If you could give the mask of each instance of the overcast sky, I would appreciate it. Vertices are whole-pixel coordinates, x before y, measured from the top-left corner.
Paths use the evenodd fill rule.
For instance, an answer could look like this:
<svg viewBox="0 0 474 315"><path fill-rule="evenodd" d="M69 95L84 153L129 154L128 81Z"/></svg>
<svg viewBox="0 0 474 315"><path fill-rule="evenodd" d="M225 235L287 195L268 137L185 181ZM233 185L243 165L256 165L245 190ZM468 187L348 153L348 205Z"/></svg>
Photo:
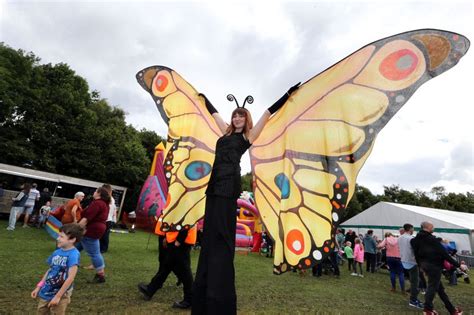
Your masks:
<svg viewBox="0 0 474 315"><path fill-rule="evenodd" d="M167 129L149 95L136 83L135 74L149 65L165 65L174 69L196 88L208 96L224 117L229 117L234 105L226 101L226 95L231 92L240 100L250 93L256 100L250 107L255 120L292 85L299 81L305 81L368 43L394 34L421 28L435 28L457 32L474 41L474 13L471 1L360 1L295 1L289 2L267 1L226 2L180 1L0 1L0 40L13 48L34 52L45 63L66 63L89 82L90 90L98 90L110 103L127 111L127 122L136 127L154 130L164 137ZM380 133L372 153L358 177L358 183L377 193L383 192L383 185L397 184L408 190L420 189L428 191L434 186L443 185L448 191L463 192L474 190L473 141L473 101L470 93L473 87L474 51L469 51L456 67L423 85ZM242 161L242 172L251 171L247 154Z"/></svg>

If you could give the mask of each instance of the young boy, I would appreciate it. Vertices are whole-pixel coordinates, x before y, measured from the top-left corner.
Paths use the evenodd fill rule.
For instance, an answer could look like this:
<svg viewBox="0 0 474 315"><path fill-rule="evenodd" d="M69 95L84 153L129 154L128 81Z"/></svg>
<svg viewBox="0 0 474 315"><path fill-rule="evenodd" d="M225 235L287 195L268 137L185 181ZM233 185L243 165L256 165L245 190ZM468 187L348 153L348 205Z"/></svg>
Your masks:
<svg viewBox="0 0 474 315"><path fill-rule="evenodd" d="M41 208L39 212L39 217L37 225L38 228L41 228L45 223L51 211L51 202L49 201L47 201L45 205L41 207Z"/></svg>
<svg viewBox="0 0 474 315"><path fill-rule="evenodd" d="M65 224L61 229L57 239L57 244L58 248L53 253L47 260L50 267L36 287L31 293L32 298L40 297L37 310L39 314L64 314L69 303L72 292L73 282L77 272L80 258L80 253L73 245L81 240L84 230L81 226L75 223Z"/></svg>

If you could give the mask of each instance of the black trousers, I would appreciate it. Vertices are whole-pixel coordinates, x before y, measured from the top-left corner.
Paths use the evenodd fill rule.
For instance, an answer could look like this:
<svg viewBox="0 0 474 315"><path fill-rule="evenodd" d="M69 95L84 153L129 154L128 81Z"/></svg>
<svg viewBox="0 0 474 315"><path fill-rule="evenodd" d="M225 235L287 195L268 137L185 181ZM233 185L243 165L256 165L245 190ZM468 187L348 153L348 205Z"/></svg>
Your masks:
<svg viewBox="0 0 474 315"><path fill-rule="evenodd" d="M172 272L174 272L179 280L183 283L184 300L191 303L192 299L192 292L193 278L191 270L190 252L191 246L187 244L182 244L178 247L174 246L174 244L168 244L166 250L160 250L159 256L160 264L159 269L148 285L148 290L151 296L162 287L168 276ZM160 237L158 242L162 243L162 237Z"/></svg>
<svg viewBox="0 0 474 315"><path fill-rule="evenodd" d="M446 293L443 285L441 281L442 270L441 267L436 266L428 263L421 263L421 268L425 273L427 275L428 281L427 287L425 295L425 301L424 306L425 310L433 310L433 300L437 292L439 296L443 302L446 308L450 314L454 312L455 308L450 301Z"/></svg>
<svg viewBox="0 0 474 315"><path fill-rule="evenodd" d="M192 314L208 314L231 315L236 314L236 305L235 274L233 262L235 253L236 212L237 204L236 199L207 195L202 243L195 280L193 287Z"/></svg>
<svg viewBox="0 0 474 315"><path fill-rule="evenodd" d="M110 231L114 223L115 222L109 221L107 221L106 224L106 230L104 234L101 238L99 242L100 244L100 252L103 253L108 252L109 242Z"/></svg>
<svg viewBox="0 0 474 315"><path fill-rule="evenodd" d="M330 253L330 258L331 264L334 270L334 274L335 276L339 276L340 274L340 272L337 260L337 252L338 251L334 250Z"/></svg>
<svg viewBox="0 0 474 315"><path fill-rule="evenodd" d="M376 260L376 254L365 252L364 254L366 258L366 271L369 272L373 273L375 272Z"/></svg>

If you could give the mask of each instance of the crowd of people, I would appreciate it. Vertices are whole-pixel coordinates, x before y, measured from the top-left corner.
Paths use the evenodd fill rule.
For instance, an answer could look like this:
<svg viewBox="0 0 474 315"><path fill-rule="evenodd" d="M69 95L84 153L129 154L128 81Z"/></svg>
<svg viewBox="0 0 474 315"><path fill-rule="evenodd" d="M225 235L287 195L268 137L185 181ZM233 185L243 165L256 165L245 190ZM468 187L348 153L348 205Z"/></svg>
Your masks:
<svg viewBox="0 0 474 315"><path fill-rule="evenodd" d="M194 282L190 260L190 247L196 243L197 232L195 227L180 227L176 231L161 229L161 218L155 230L159 237L159 269L148 283L138 283L138 289L145 300L150 300L162 286L171 272L175 273L179 283L183 283L183 301L173 302L173 307L183 309L191 308L193 314L236 314L237 306L234 265L237 199L240 193L240 158L264 129L269 118L280 109L299 86L299 82L266 110L255 126L247 109L239 107L233 111L230 124L226 124L208 99L201 93L207 109L224 136L220 137L216 143L215 158L206 192L206 201L200 254ZM404 271L408 271L411 286L409 305L423 309L426 314L437 314L433 309L433 300L435 293L439 294L450 314L461 314L462 310L451 303L440 280L444 261L456 267L460 267L457 261L451 257L438 239L432 235L433 225L429 222L423 222L419 233L412 238L413 226L406 224L401 232L403 238L388 233L383 240L378 241L371 230L364 236L349 230L345 236L340 229L335 237L336 245L329 255L329 263L336 277L340 275L339 264L343 259L343 252L353 276L363 277L363 264L366 259L366 273L374 273L380 265L384 251L386 264L390 272L391 291L396 292L396 279L398 279L401 292L405 293ZM96 189L89 206L82 210L81 201L85 194L78 192L73 199L66 204L61 219L64 225L57 240L59 248L49 258L50 267L30 296L40 297L39 310L58 308L63 313L70 299L70 291L77 268L80 252L83 248L92 259L92 267L96 272L92 282L105 283L105 263L102 253L108 246L101 246L101 239L108 245L109 222L113 219L114 204L109 184ZM25 224L40 195L26 184L22 191L14 198L8 230L14 230L19 213L25 212ZM424 304L417 300L423 273L428 277ZM313 267L313 274L320 277L324 262Z"/></svg>
<svg viewBox="0 0 474 315"><path fill-rule="evenodd" d="M373 230L368 230L366 234L357 236L355 232L350 229L346 233L341 229L336 230L336 250L339 254L339 262L347 261L349 271L353 271L350 275L363 277L362 262L366 261L366 272L374 273L381 268L387 268L390 273L391 292L397 292L397 279L400 291L404 295L409 291L409 298L408 305L423 310L425 315L437 314L432 303L436 292L450 314L462 314L462 310L452 304L440 279L444 272L449 280L449 285L456 285L457 277L461 277L469 284L468 268L464 261L458 262L455 258L455 249L450 246L449 242L433 235L434 225L427 221L421 223L420 230L414 237L414 228L412 224L407 223L399 231L399 235L395 235L389 232L385 233L383 241L374 236ZM406 291L405 278L410 280L410 288ZM424 294L424 302L420 301L418 297L420 293Z"/></svg>
<svg viewBox="0 0 474 315"><path fill-rule="evenodd" d="M62 224L57 240L57 248L48 259L49 268L30 295L34 298L39 298L38 313L47 314L64 314L71 297L74 278L77 273L80 257L80 252L84 249L92 261L92 265L84 268L96 270L95 276L90 283L105 283L105 262L102 254L108 250L110 229L116 220L117 212L115 201L112 196L112 187L107 184L97 188L93 195L90 203L84 209L81 203L86 195L82 192L77 192L73 198L53 211L51 206L52 198L47 187L40 193L37 189L37 184L25 183L19 193L12 199L12 203L7 230L14 231L19 218L24 214L23 228L35 226L42 227L50 215L54 215ZM34 213L36 220L30 220Z"/></svg>

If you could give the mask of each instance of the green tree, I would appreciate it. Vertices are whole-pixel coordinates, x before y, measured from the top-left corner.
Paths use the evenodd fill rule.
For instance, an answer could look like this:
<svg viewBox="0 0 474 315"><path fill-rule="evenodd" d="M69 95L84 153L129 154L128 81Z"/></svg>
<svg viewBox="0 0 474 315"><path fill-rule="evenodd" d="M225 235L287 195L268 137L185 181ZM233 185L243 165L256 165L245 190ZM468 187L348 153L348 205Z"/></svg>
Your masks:
<svg viewBox="0 0 474 315"><path fill-rule="evenodd" d="M128 187L130 192L127 196L125 209L133 210L137 200L131 200L135 190L139 190L148 173L156 144L162 139L153 132L145 130L138 131L126 123L124 111L112 106L95 91L90 92L86 80L78 75L66 64L40 64L40 59L33 54L14 50L1 43L0 51L0 162L33 168L103 182L107 182Z"/></svg>
<svg viewBox="0 0 474 315"><path fill-rule="evenodd" d="M253 191L252 186L252 175L250 172L242 176L241 177L241 181L242 191L246 191L251 192Z"/></svg>

